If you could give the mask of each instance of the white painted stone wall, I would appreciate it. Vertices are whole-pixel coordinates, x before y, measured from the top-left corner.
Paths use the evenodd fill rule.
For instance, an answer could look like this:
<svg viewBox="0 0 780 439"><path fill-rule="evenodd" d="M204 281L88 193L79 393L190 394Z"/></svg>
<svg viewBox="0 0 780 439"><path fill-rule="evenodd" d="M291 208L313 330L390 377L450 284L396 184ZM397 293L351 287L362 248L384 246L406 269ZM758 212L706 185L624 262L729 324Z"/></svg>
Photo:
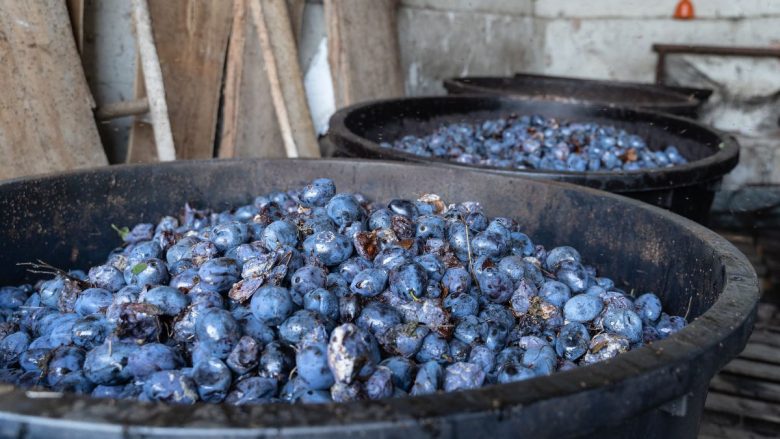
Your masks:
<svg viewBox="0 0 780 439"><path fill-rule="evenodd" d="M407 90L410 95L444 93L440 80L463 73L503 75L512 72L520 71L592 78L643 81L653 81L656 56L651 49L653 43L765 46L780 45L780 0L693 0L697 19L689 21L674 20L672 16L678 0L402 0L399 22L402 61L407 77Z"/></svg>
<svg viewBox="0 0 780 439"><path fill-rule="evenodd" d="M470 75L510 75L536 63L536 56L542 48L543 39L534 19L530 16L466 11L445 11L405 7L401 9L398 16L399 38L402 65L406 76L406 90L408 95L438 94L444 92L440 82L445 78Z"/></svg>
<svg viewBox="0 0 780 439"><path fill-rule="evenodd" d="M748 185L780 184L780 72L780 59L764 58L759 59L736 57L729 58L691 55L673 55L668 58L666 71L671 83L711 88L715 92L702 111L701 120L715 128L735 136L741 145L740 163L724 180L723 190L733 190Z"/></svg>
<svg viewBox="0 0 780 439"><path fill-rule="evenodd" d="M696 18L688 22L671 18L678 0L402 0L399 22L401 58L406 74L408 95L444 94L441 80L454 76L473 75L508 75L517 71L577 77L649 82L654 80L657 55L651 50L654 43L736 46L780 46L780 0L693 0ZM780 184L780 62L773 60L732 59L676 56L670 58L668 73L670 81L683 85L699 85L717 89L711 104L705 108L702 120L736 136L742 145L741 164L725 180L723 189L730 190L752 184Z"/></svg>

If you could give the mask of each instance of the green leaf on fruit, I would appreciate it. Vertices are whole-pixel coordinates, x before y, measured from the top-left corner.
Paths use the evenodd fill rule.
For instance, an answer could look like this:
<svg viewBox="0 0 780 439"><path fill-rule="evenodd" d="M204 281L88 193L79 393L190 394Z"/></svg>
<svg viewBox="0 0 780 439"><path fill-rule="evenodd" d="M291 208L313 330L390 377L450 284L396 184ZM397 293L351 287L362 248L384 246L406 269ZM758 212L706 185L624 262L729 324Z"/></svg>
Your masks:
<svg viewBox="0 0 780 439"><path fill-rule="evenodd" d="M131 271L133 275L137 275L144 271L148 266L147 264L142 262L137 264L133 267Z"/></svg>

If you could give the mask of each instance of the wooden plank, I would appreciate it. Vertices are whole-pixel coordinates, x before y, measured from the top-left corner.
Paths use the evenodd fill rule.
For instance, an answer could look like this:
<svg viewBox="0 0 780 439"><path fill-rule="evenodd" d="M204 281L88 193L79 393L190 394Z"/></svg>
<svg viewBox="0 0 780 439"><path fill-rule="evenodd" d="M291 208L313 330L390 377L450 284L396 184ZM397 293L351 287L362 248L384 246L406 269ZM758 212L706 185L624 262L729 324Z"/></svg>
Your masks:
<svg viewBox="0 0 780 439"><path fill-rule="evenodd" d="M324 0L326 26L328 37L328 56L334 84L334 92L337 108L366 100L403 96L404 91L404 81L401 69L397 31L396 18L398 0L377 0L369 2L361 0Z"/></svg>
<svg viewBox="0 0 780 439"><path fill-rule="evenodd" d="M715 376L710 383L709 389L722 393L726 393L748 398L761 400L771 402L780 403L780 384L771 383L729 374L722 373Z"/></svg>
<svg viewBox="0 0 780 439"><path fill-rule="evenodd" d="M780 348L780 334L770 332L759 329L755 329L751 335L748 343L753 343L760 344L776 348Z"/></svg>
<svg viewBox="0 0 780 439"><path fill-rule="evenodd" d="M146 117L135 116L128 140L128 149L126 159L126 163L152 163L157 161L157 154L153 130L151 125ZM139 54L136 52L134 91L134 100L140 99L146 97L144 81Z"/></svg>
<svg viewBox="0 0 780 439"><path fill-rule="evenodd" d="M302 36L304 7L305 9L306 0L286 0L291 24L295 41L296 43L300 43Z"/></svg>
<svg viewBox="0 0 780 439"><path fill-rule="evenodd" d="M0 10L0 77L0 147L0 179L108 164L102 147L92 112L94 104L77 51L65 3L39 0L20 2L5 2Z"/></svg>
<svg viewBox="0 0 780 439"><path fill-rule="evenodd" d="M273 107L269 81L262 55L256 28L249 16L247 0L234 0L233 22L228 51L223 98L222 129L218 153L219 158L248 157L285 158L286 154L279 127Z"/></svg>
<svg viewBox="0 0 780 439"><path fill-rule="evenodd" d="M759 435L761 434L726 426L723 426L711 423L703 422L701 425L698 438L701 439L709 438L726 439L766 439L770 436Z"/></svg>
<svg viewBox="0 0 780 439"><path fill-rule="evenodd" d="M739 357L742 358L770 363L780 366L780 349L771 346L763 345L756 343L751 343L749 342Z"/></svg>
<svg viewBox="0 0 780 439"><path fill-rule="evenodd" d="M766 332L771 333L777 336L780 336L780 324L779 326L775 320L769 323L759 322L754 325L754 330L761 330Z"/></svg>
<svg viewBox="0 0 780 439"><path fill-rule="evenodd" d="M148 101L145 97L141 99L128 101L122 101L111 104L107 104L97 108L95 111L95 118L99 121L105 121L128 116L143 115L149 112L149 106Z"/></svg>
<svg viewBox="0 0 780 439"><path fill-rule="evenodd" d="M240 114L239 107L240 97L240 88L242 77L246 43L246 2L242 0L233 0L233 19L227 53L225 73L225 85L223 91L222 124L222 131L220 137L220 141L217 151L217 156L221 158L230 158L236 156L236 145L237 125Z"/></svg>
<svg viewBox="0 0 780 439"><path fill-rule="evenodd" d="M297 48L295 44L286 3L273 0L249 0L249 8L253 22L256 27L270 86L272 100L285 147L288 157L319 157L320 154L303 85L298 59Z"/></svg>
<svg viewBox="0 0 780 439"><path fill-rule="evenodd" d="M780 366L774 365L738 358L728 363L723 369L723 371L739 375L756 378L767 381L780 382Z"/></svg>
<svg viewBox="0 0 780 439"><path fill-rule="evenodd" d="M169 116L160 62L153 35L149 8L147 0L133 0L133 19L137 36L136 40L146 91L146 100L149 110L149 117L151 121L154 137L156 154L158 161L171 161L176 159L176 154Z"/></svg>
<svg viewBox="0 0 780 439"><path fill-rule="evenodd" d="M719 412L732 413L744 417L774 423L780 427L780 405L751 400L717 393L709 393L705 405L705 409Z"/></svg>
<svg viewBox="0 0 780 439"><path fill-rule="evenodd" d="M230 2L215 0L150 0L149 5L155 42L161 65L169 113L177 157L183 159L200 159L213 157L224 65L231 23L232 7ZM136 136L133 140L140 141L143 136ZM130 149L139 150L134 144ZM132 162L139 157L131 157Z"/></svg>
<svg viewBox="0 0 780 439"><path fill-rule="evenodd" d="M67 6L76 45L79 54L83 54L84 32L84 22L85 0L67 0Z"/></svg>

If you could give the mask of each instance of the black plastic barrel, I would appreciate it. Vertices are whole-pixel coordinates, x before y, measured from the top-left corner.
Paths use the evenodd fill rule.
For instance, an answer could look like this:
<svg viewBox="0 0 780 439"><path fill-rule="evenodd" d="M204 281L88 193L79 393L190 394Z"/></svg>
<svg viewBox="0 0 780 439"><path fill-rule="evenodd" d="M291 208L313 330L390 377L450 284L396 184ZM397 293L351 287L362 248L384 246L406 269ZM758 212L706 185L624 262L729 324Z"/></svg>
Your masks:
<svg viewBox="0 0 780 439"><path fill-rule="evenodd" d="M469 77L448 79L442 83L449 94L473 94L499 96L513 96L522 98L545 99L563 102L589 103L622 107L635 107L674 114L697 119L702 104L712 95L712 90L683 87L673 87L638 83L526 74L518 74L512 77Z"/></svg>
<svg viewBox="0 0 780 439"><path fill-rule="evenodd" d="M583 84L593 83L612 84L621 84L667 90L698 99L702 105L708 101L714 92L714 89L674 85L638 82L601 80L577 78L561 76L545 75L526 73L516 73L514 77L520 79L526 78L530 80L538 78L550 78L563 80L582 81Z"/></svg>
<svg viewBox="0 0 780 439"><path fill-rule="evenodd" d="M598 364L525 381L461 392L340 404L234 406L201 404L189 406L101 400L67 394L27 392L9 385L0 385L0 436L32 438L229 437L312 437L439 438L502 437L695 438L709 381L716 371L743 349L754 321L758 292L756 275L745 257L721 237L699 225L646 204L582 187L473 171L373 161L240 160L179 162L161 165L128 165L0 183L0 285L31 279L18 262L41 259L60 268L86 267L100 261L120 241L111 226L158 220L161 216L180 211L184 202L219 208L250 202L255 195L271 190L295 187L316 177L331 176L341 191L360 191L376 202L398 197L413 198L424 192L439 193L447 203L479 199L489 215L514 216L535 241L544 245L567 244L580 248L583 258L619 282L660 293L666 312L688 316L689 326L671 337Z"/></svg>
<svg viewBox="0 0 780 439"><path fill-rule="evenodd" d="M689 119L661 113L598 105L497 97L493 96L447 96L396 99L362 103L339 110L332 116L328 133L323 142L323 149L337 156L412 161L465 169L472 168L509 175L516 175L569 182L622 194L668 209L702 223L706 221L715 193L723 176L738 164L739 147L735 139ZM643 137L651 149L659 149L674 144L690 162L684 165L667 168L621 172L580 172L533 170L520 170L480 165L460 164L444 158L426 157L378 146L380 142L391 142L406 135L427 135L443 124L458 122L473 122L505 116L510 114L530 115L535 114L572 121L591 121L618 127Z"/></svg>

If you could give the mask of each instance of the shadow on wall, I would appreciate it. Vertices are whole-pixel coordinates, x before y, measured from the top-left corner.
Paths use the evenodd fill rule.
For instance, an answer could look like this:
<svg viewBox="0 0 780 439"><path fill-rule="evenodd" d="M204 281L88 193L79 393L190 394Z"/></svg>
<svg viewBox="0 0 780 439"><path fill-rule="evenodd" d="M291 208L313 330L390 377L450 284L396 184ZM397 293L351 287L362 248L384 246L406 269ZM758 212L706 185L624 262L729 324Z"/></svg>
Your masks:
<svg viewBox="0 0 780 439"><path fill-rule="evenodd" d="M768 58L721 57L694 55L673 55L667 61L666 76L670 84L712 88L715 92L702 111L700 120L718 129L736 136L741 146L740 165L725 179L723 189L727 191L738 189L747 185L780 185L780 78L777 74L780 69L780 59Z"/></svg>

